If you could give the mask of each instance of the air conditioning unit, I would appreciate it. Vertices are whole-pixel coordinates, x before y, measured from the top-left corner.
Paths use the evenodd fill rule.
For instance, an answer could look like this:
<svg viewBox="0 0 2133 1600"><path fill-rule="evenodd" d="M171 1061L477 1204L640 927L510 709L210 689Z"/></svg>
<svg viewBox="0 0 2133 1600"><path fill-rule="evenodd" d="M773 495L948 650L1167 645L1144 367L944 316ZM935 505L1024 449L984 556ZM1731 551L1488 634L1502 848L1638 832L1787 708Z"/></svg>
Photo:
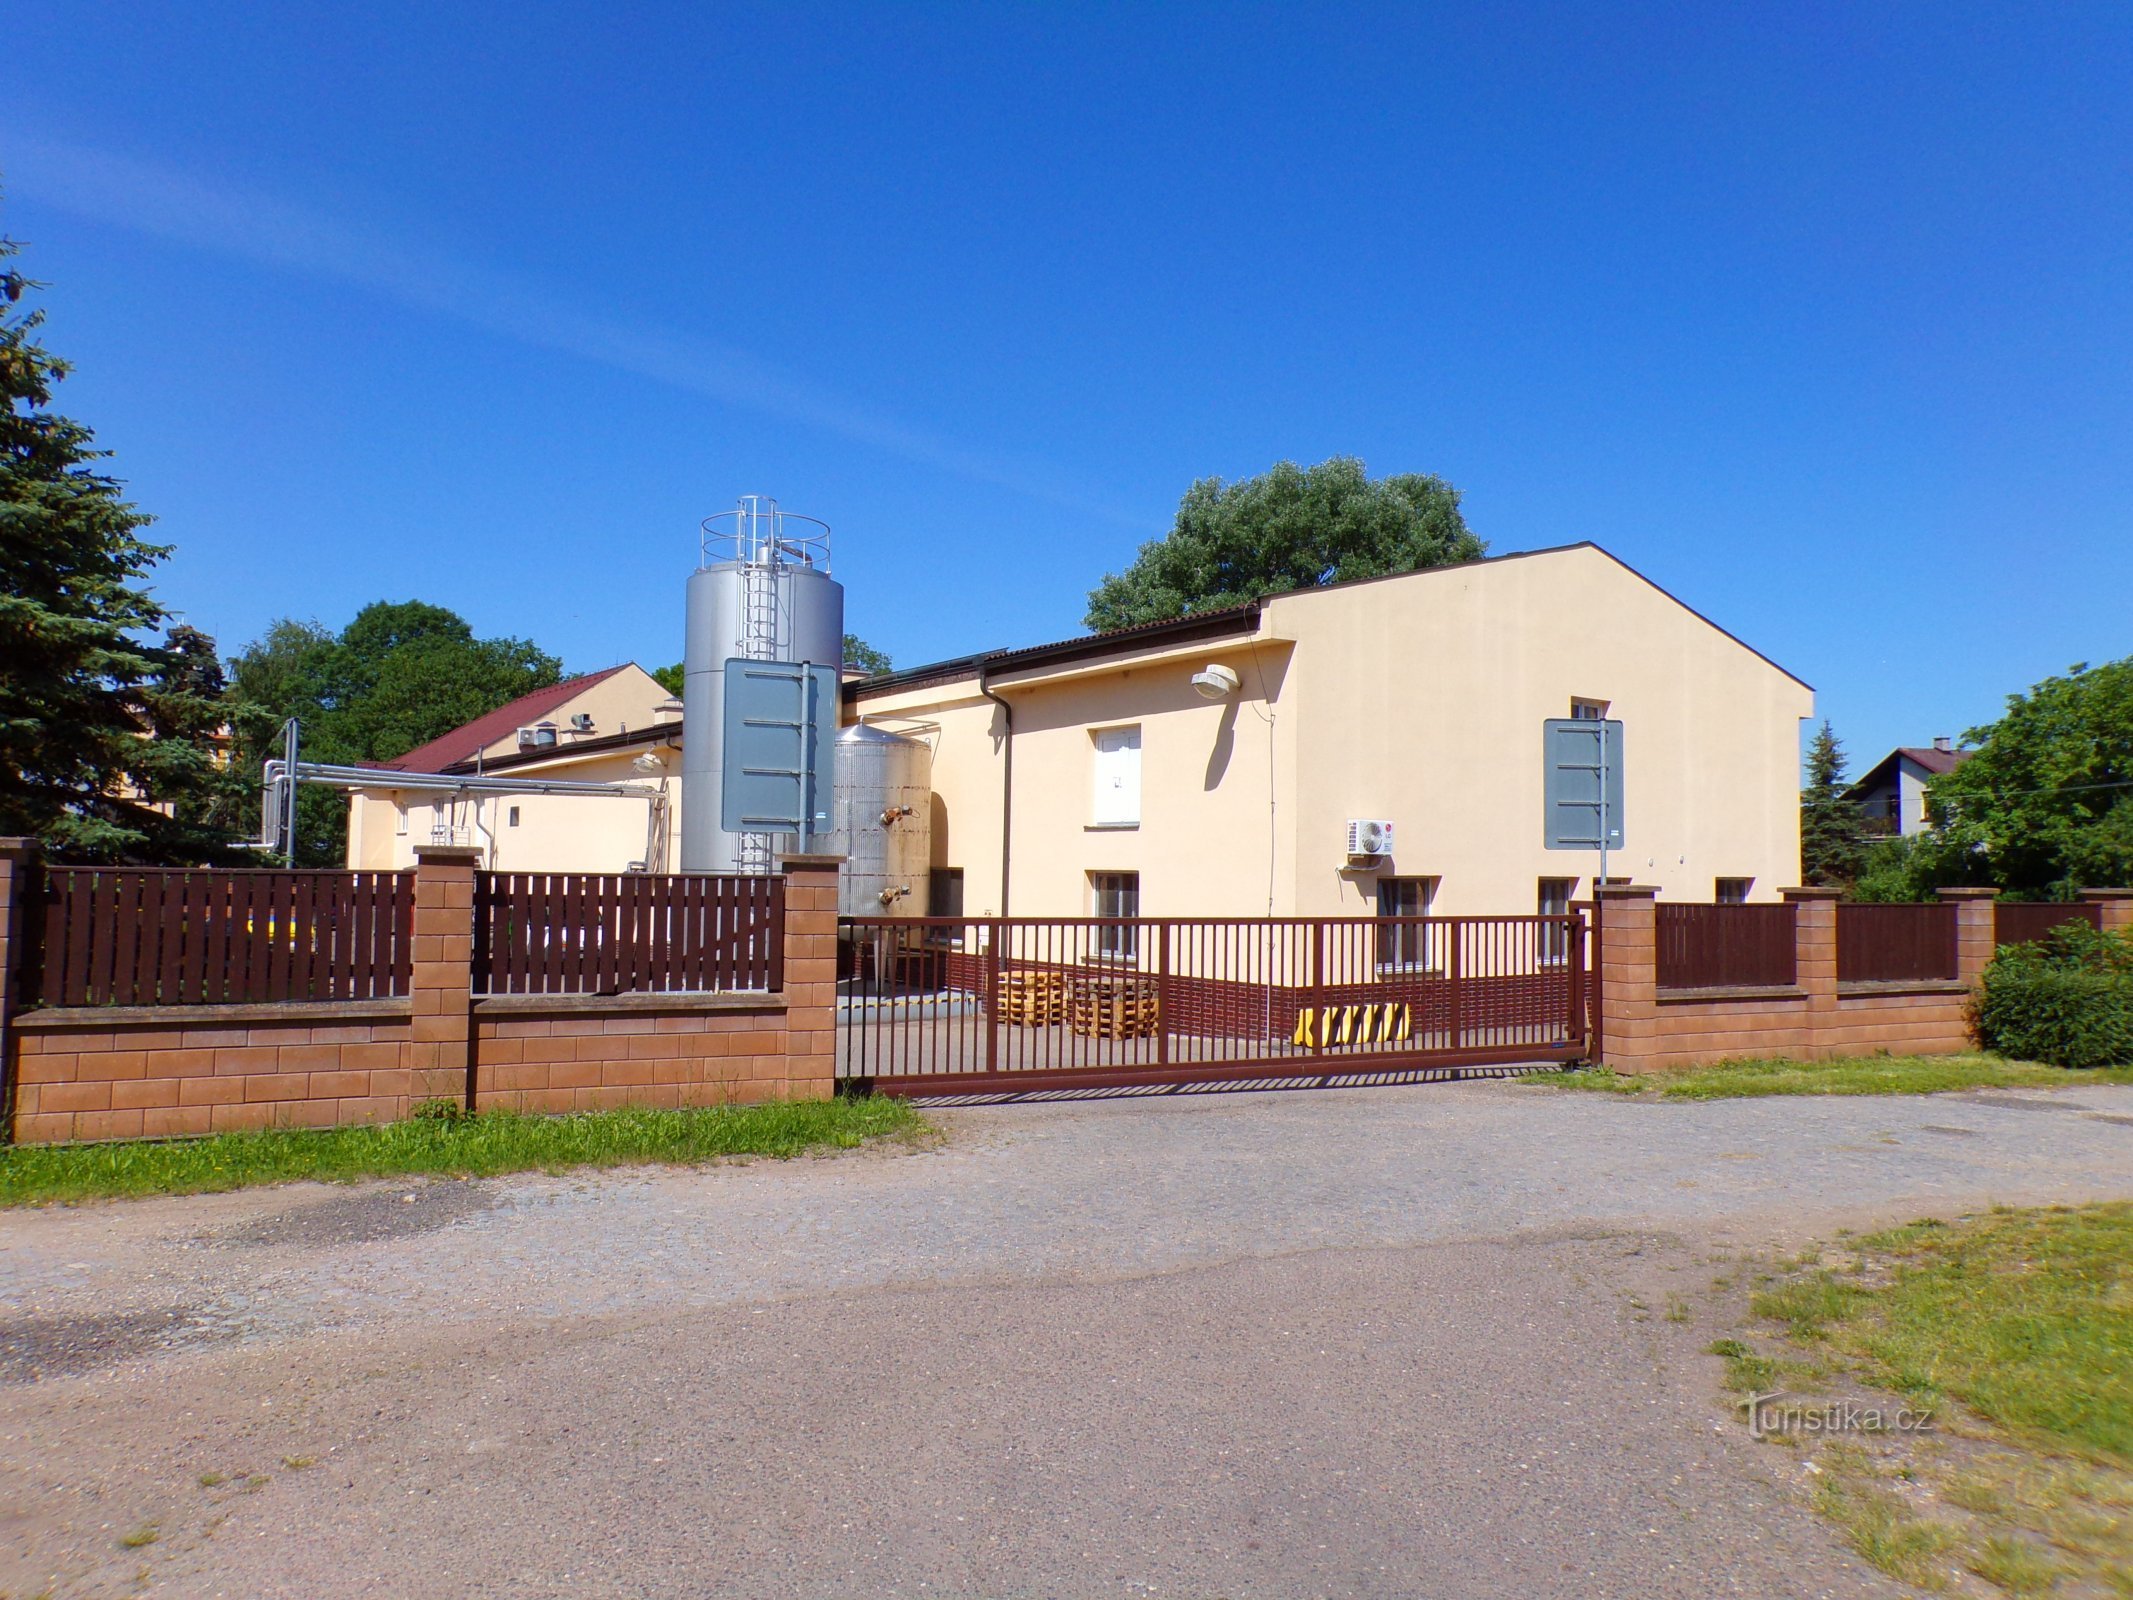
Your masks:
<svg viewBox="0 0 2133 1600"><path fill-rule="evenodd" d="M573 715L570 720L572 731L581 734L589 734L593 732L595 725L593 717L588 713L581 712Z"/></svg>
<svg viewBox="0 0 2133 1600"><path fill-rule="evenodd" d="M1347 825L1347 855L1351 861L1371 861L1390 856L1393 851L1394 826L1391 821L1380 819L1351 819Z"/></svg>

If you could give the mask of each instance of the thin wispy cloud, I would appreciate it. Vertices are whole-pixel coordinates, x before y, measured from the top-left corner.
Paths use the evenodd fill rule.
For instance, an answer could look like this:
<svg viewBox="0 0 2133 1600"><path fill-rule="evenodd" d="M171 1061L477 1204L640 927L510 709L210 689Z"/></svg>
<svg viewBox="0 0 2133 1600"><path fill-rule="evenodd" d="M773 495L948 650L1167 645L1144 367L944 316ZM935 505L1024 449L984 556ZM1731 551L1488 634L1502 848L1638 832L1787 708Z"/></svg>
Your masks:
<svg viewBox="0 0 2133 1600"><path fill-rule="evenodd" d="M207 180L172 167L37 135L9 132L0 146L0 171L9 189L50 207L192 248L242 259L308 278L338 283L526 345L605 366L718 402L840 437L960 476L1133 528L1148 520L1107 504L1037 463L991 455L917 427L744 352L665 326L600 313L574 285L567 308L553 285L426 249L319 209Z"/></svg>

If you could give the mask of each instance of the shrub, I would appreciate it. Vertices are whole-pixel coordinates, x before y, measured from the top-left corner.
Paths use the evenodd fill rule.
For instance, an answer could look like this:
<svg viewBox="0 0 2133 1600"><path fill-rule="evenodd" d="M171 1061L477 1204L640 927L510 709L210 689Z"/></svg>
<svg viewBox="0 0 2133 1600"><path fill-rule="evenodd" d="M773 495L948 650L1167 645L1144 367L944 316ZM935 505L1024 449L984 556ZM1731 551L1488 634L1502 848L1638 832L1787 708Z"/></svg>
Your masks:
<svg viewBox="0 0 2133 1600"><path fill-rule="evenodd" d="M2083 924L2068 924L2039 942L2001 947L1987 967L1971 1015L1979 1044L2004 1056L2076 1069L2133 1063L2133 934L2100 932Z"/></svg>

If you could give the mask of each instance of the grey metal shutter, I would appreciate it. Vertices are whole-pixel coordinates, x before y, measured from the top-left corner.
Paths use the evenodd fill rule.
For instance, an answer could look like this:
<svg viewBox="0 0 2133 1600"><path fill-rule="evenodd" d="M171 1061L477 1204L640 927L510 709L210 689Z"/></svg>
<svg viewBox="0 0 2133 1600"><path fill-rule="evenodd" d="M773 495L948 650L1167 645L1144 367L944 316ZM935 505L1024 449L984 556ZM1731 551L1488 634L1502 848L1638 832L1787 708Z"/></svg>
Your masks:
<svg viewBox="0 0 2133 1600"><path fill-rule="evenodd" d="M720 827L731 833L794 833L811 840L828 832L834 744L838 729L838 670L832 666L733 659L726 661Z"/></svg>
<svg viewBox="0 0 2133 1600"><path fill-rule="evenodd" d="M1623 848L1624 741L1621 721L1584 719L1550 719L1544 722L1544 841L1547 848L1597 850L1601 845L1603 753L1605 764L1605 811L1608 849Z"/></svg>

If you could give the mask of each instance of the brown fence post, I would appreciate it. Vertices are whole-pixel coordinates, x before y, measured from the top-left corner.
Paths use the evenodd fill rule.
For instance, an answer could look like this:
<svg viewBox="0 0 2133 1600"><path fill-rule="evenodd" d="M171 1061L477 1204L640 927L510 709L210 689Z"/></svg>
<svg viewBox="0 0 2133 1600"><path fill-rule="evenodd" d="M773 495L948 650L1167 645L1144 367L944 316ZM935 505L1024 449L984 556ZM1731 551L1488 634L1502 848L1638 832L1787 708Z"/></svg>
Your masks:
<svg viewBox="0 0 2133 1600"><path fill-rule="evenodd" d="M2133 888L2106 887L2080 890L2081 901L2098 906L2101 927L2105 932L2133 930Z"/></svg>
<svg viewBox="0 0 2133 1600"><path fill-rule="evenodd" d="M1595 922L1605 930L1598 958L1600 980L1595 993L1599 1060L1623 1073L1648 1070L1658 1050L1656 1000L1657 986L1656 887L1612 882L1594 886Z"/></svg>
<svg viewBox="0 0 2133 1600"><path fill-rule="evenodd" d="M784 910L782 958L785 1013L783 1098L827 1100L833 1094L836 1074L836 1008L838 881L843 856L832 854L792 854L778 858L783 878Z"/></svg>
<svg viewBox="0 0 2133 1600"><path fill-rule="evenodd" d="M476 846L420 844L415 847L416 861L410 995L409 1092L402 1114L428 1098L453 1100L472 1107L475 1102L472 1002L476 871L483 852Z"/></svg>
<svg viewBox="0 0 2133 1600"><path fill-rule="evenodd" d="M1989 887L1940 888L1939 899L1956 904L1958 979L1966 984L1976 986L1995 949L1995 902L1998 891Z"/></svg>
<svg viewBox="0 0 2133 1600"><path fill-rule="evenodd" d="M38 953L26 913L38 869L38 842L32 837L0 836L0 1135L13 1139L16 1083L11 1022L28 983L28 966Z"/></svg>

